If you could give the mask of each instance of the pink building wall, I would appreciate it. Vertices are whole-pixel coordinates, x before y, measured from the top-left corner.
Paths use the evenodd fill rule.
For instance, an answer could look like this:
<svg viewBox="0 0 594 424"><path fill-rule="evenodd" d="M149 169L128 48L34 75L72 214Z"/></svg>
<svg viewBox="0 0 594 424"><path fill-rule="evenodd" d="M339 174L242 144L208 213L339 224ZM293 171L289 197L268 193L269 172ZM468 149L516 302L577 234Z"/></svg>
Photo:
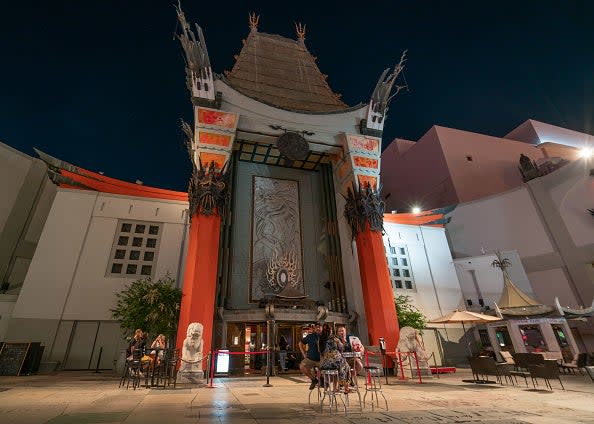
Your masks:
<svg viewBox="0 0 594 424"><path fill-rule="evenodd" d="M401 212L409 212L412 206L417 205L423 209L450 204L459 203L450 176L441 145L437 139L436 130L434 126L418 141L412 146L401 143L393 142L386 148L382 154L381 181L383 186L382 192L384 196L390 195L386 201L386 211L397 210Z"/></svg>
<svg viewBox="0 0 594 424"><path fill-rule="evenodd" d="M524 154L534 160L545 157L542 151L536 147L526 143L475 133L443 127L436 127L438 138L442 148L457 196L460 202L466 202L490 195L503 192L524 184L518 168L520 155Z"/></svg>
<svg viewBox="0 0 594 424"><path fill-rule="evenodd" d="M408 211L414 204L423 209L429 209L472 200L509 190L523 183L518 167L520 154L524 154L534 160L545 157L538 148L524 142L500 138L444 127L434 126L418 141L412 146L404 140L397 140L389 145L382 154L381 178L384 195L391 194L386 201L386 210Z"/></svg>

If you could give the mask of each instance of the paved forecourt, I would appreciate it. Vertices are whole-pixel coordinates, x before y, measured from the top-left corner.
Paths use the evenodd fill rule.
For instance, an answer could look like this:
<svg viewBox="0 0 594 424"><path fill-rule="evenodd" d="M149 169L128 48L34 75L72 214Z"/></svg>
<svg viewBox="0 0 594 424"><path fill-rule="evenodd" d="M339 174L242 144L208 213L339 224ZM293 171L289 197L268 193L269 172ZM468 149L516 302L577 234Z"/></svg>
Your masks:
<svg viewBox="0 0 594 424"><path fill-rule="evenodd" d="M285 374L271 378L272 387L262 387L266 380L261 377L251 377L228 379L215 379L213 388L189 386L172 389L118 389L119 377L112 373L64 372L49 376L0 377L0 423L21 424L45 423L52 424L130 423L149 424L198 423L321 423L485 423L594 423L594 384L585 376L561 376L567 390L562 391L558 383L552 382L554 391L536 390L523 386L478 385L461 381L472 377L466 370L460 370L455 374L446 375L420 384L399 382L392 377L390 385L382 387L390 410L366 407L362 414L356 407L352 396L347 417L339 408L339 413L320 413L319 407L307 405L309 380L297 374Z"/></svg>

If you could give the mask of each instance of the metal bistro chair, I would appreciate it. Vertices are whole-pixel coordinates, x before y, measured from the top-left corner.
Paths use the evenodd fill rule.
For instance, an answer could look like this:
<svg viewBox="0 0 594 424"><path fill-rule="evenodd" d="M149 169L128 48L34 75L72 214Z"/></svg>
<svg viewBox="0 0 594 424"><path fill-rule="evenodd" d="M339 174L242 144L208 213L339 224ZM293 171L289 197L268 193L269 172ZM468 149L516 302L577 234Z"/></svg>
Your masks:
<svg viewBox="0 0 594 424"><path fill-rule="evenodd" d="M330 370L322 369L320 372L322 378L323 396L320 402L320 409L323 413L324 403L327 396L329 400L330 413L332 413L333 406L337 412L338 411L337 394L339 399L343 402L344 409L345 411L345 416L347 412L345 402L340 395L339 376L338 370Z"/></svg>
<svg viewBox="0 0 594 424"><path fill-rule="evenodd" d="M348 362L350 367L350 374L352 381L353 385L349 388L349 392L345 394L345 403L348 408L349 404L349 393L356 393L358 397L359 408L362 413L363 407L363 403L361 395L359 388L357 374L355 368L355 363L356 359L361 357L361 354L358 352L343 352L342 355Z"/></svg>
<svg viewBox="0 0 594 424"><path fill-rule="evenodd" d="M308 400L309 405L311 405L311 403L312 393L315 391L317 395L317 403L320 403L322 398L321 389L321 378L320 371L319 367L315 366L312 369L312 373L316 376L317 382L316 387L312 390L309 391Z"/></svg>
<svg viewBox="0 0 594 424"><path fill-rule="evenodd" d="M384 400L386 407L386 412L388 409L388 403L383 393L381 383L381 369L377 366L364 366L366 373L365 390L365 394L362 402L366 405L365 400L368 393L371 393L371 406L373 411L375 406L379 407L379 397L378 392Z"/></svg>
<svg viewBox="0 0 594 424"><path fill-rule="evenodd" d="M544 365L533 365L529 366L530 377L531 377L533 384L534 389L538 383L538 378L543 378L545 381L546 387L552 391L553 389L549 380L550 379L558 379L563 390L565 390L562 382L560 378L559 369L558 365L556 360L545 360Z"/></svg>
<svg viewBox="0 0 594 424"><path fill-rule="evenodd" d="M162 381L163 389L172 385L175 390L176 384L178 367L180 359L180 353L179 349L171 348L165 350L163 356L161 360L161 369L160 374L157 380L157 385L160 386Z"/></svg>
<svg viewBox="0 0 594 424"><path fill-rule="evenodd" d="M120 381L119 387L126 385L126 389L130 388L129 387L130 381L132 381L132 385L134 390L140 386L140 381L142 374L142 365L141 360L143 353L142 349L134 349L132 352L132 358L128 360L127 358L124 372Z"/></svg>

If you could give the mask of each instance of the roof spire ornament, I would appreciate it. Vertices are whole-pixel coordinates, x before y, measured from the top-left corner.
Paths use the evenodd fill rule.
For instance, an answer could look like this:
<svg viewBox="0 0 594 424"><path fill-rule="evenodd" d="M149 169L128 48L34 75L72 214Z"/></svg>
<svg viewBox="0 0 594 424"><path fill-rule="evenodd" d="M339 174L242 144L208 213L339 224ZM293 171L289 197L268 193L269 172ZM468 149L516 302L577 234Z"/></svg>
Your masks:
<svg viewBox="0 0 594 424"><path fill-rule="evenodd" d="M303 43L305 39L306 27L306 25L301 23L302 22L296 22L295 25L296 33L299 41Z"/></svg>
<svg viewBox="0 0 594 424"><path fill-rule="evenodd" d="M256 15L255 12L251 12L250 14L249 12L249 23L250 31L257 31L257 27L259 23L259 21L260 15Z"/></svg>
<svg viewBox="0 0 594 424"><path fill-rule="evenodd" d="M381 136L384 124L384 120L387 114L389 102L403 89L409 89L405 79L403 85L395 84L398 77L403 71L405 66L407 50L404 50L397 65L396 64L392 72L388 75L390 68L385 69L381 75L372 94L368 109L367 119L361 127L362 133L377 136Z"/></svg>
<svg viewBox="0 0 594 424"><path fill-rule="evenodd" d="M180 42L183 50L186 64L186 78L187 86L193 98L200 99L209 102L213 102L215 98L214 84L212 70L205 41L201 27L196 24L195 26L197 37L186 20L185 15L178 0L178 5L174 6L176 10L181 29L181 33L176 35Z"/></svg>

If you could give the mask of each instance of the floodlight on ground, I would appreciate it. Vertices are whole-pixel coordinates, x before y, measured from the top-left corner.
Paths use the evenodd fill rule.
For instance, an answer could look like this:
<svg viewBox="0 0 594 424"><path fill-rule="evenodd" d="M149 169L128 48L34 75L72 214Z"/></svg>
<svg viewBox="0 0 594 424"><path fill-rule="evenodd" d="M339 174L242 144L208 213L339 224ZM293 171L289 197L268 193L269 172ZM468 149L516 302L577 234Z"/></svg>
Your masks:
<svg viewBox="0 0 594 424"><path fill-rule="evenodd" d="M412 213L415 214L419 214L421 212L421 208L417 206L414 206L412 209Z"/></svg>

